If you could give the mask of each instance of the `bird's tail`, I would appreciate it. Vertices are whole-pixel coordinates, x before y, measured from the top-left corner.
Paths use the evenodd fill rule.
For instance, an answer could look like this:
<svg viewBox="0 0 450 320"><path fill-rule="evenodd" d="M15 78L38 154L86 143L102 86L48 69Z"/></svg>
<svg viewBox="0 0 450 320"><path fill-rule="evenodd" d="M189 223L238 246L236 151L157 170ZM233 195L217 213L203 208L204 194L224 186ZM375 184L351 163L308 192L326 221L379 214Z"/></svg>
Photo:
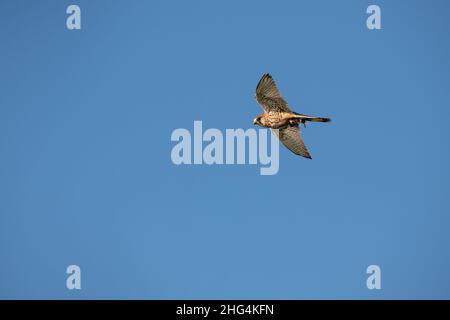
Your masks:
<svg viewBox="0 0 450 320"><path fill-rule="evenodd" d="M302 122L304 121L321 122L330 122L331 120L330 118L318 117L313 117L300 114L295 113L296 117L297 118L302 120Z"/></svg>

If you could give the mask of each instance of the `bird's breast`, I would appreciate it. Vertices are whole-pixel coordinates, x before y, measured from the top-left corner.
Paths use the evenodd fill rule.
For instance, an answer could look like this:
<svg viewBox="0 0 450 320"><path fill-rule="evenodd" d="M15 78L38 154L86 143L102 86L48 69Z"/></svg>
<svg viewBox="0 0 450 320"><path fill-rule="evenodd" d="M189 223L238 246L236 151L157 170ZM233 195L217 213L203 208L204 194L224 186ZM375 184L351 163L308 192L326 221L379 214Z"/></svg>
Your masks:
<svg viewBox="0 0 450 320"><path fill-rule="evenodd" d="M288 123L288 118L287 120L285 116L284 118L281 112L269 112L264 115L263 120L264 118L264 126L275 129L279 129L285 127Z"/></svg>

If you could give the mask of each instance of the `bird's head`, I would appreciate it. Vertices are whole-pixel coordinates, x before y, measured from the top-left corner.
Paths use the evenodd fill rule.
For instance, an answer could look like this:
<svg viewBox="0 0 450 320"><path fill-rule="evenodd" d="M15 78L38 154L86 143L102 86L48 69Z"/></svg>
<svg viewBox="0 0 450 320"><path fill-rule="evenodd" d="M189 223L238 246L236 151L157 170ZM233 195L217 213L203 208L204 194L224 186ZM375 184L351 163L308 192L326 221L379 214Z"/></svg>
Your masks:
<svg viewBox="0 0 450 320"><path fill-rule="evenodd" d="M253 124L256 125L261 125L261 116L258 116L253 119Z"/></svg>

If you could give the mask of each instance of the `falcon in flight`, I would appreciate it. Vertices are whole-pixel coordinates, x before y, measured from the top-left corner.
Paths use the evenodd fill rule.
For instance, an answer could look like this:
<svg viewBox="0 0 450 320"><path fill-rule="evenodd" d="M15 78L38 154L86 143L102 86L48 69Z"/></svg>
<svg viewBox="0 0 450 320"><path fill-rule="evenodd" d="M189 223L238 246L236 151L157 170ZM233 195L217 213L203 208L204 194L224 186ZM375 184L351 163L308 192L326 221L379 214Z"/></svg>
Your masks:
<svg viewBox="0 0 450 320"><path fill-rule="evenodd" d="M306 121L319 122L328 122L332 120L328 118L316 117L308 116L294 112L289 109L288 104L283 98L277 88L272 76L268 74L264 74L258 84L256 90L256 99L265 111L254 119L252 123L263 127L270 128L285 146L295 154L307 158L312 159L301 137L299 125L301 122L306 128Z"/></svg>

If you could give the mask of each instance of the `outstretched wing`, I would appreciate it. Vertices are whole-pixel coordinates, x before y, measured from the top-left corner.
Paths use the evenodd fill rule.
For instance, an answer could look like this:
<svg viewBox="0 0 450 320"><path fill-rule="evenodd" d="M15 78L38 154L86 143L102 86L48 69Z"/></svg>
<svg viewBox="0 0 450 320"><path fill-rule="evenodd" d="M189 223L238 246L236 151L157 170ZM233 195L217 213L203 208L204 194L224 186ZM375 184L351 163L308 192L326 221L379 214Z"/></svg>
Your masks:
<svg viewBox="0 0 450 320"><path fill-rule="evenodd" d="M311 159L311 156L307 149L307 148L302 139L300 133L300 129L298 125L297 126L293 126L278 130L276 129L271 129L274 133L285 146L295 154L307 158Z"/></svg>
<svg viewBox="0 0 450 320"><path fill-rule="evenodd" d="M258 102L266 112L273 111L282 111L289 112L290 110L286 101L282 97L275 83L275 82L270 74L264 74L258 84L256 88L256 99Z"/></svg>

